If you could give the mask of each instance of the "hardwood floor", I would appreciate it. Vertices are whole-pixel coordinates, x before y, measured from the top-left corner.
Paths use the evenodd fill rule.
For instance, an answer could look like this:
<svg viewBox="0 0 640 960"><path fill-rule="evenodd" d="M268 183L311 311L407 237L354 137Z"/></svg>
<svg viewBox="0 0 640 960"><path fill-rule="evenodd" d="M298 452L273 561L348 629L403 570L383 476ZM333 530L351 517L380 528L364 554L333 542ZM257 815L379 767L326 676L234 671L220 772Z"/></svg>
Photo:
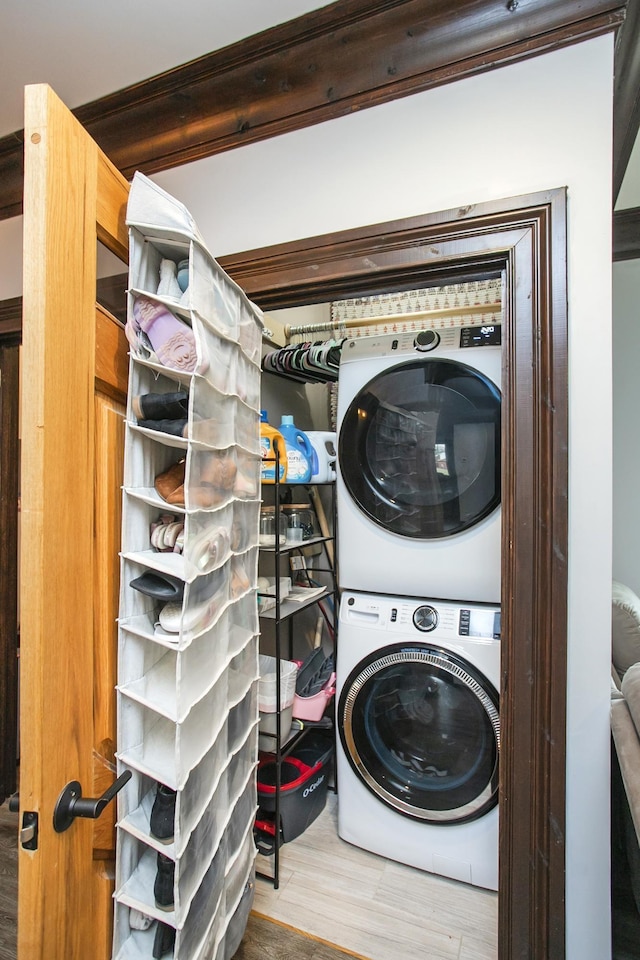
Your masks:
<svg viewBox="0 0 640 960"><path fill-rule="evenodd" d="M330 945L301 934L287 926L252 912L250 915L241 945L234 955L233 960L354 960L355 954L346 953Z"/></svg>
<svg viewBox="0 0 640 960"><path fill-rule="evenodd" d="M18 815L10 813L7 803L0 805L0 960L16 960L16 947L17 881L17 841Z"/></svg>

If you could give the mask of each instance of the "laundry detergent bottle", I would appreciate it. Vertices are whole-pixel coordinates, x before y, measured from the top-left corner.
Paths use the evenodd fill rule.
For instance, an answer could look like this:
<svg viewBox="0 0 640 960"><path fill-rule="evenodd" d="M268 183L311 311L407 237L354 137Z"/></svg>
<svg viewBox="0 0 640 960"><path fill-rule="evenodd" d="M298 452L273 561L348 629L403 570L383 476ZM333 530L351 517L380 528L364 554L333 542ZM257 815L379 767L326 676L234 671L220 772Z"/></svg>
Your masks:
<svg viewBox="0 0 640 960"><path fill-rule="evenodd" d="M285 441L287 458L287 470L286 479L288 483L306 483L310 481L312 475L313 449L307 435L296 427L292 415L283 415L279 430Z"/></svg>
<svg viewBox="0 0 640 960"><path fill-rule="evenodd" d="M278 463L279 481L284 482L287 476L287 449L284 437L279 431L268 423L267 411L261 409L260 416L260 443L262 460L261 469L261 482L267 484L274 484L276 475L276 463ZM276 455L280 459L276 461Z"/></svg>

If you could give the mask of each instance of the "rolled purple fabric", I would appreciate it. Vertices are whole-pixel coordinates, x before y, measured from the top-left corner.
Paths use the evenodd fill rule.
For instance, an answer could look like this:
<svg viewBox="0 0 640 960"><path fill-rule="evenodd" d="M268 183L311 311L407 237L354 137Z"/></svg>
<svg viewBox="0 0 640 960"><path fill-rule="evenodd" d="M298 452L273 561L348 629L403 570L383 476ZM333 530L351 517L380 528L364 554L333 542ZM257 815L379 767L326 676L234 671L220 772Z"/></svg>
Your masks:
<svg viewBox="0 0 640 960"><path fill-rule="evenodd" d="M136 299L133 309L134 320L139 330L145 333L160 363L172 369L187 372L193 372L197 364L197 357L195 339L193 331L187 324L180 320L163 305L141 296Z"/></svg>

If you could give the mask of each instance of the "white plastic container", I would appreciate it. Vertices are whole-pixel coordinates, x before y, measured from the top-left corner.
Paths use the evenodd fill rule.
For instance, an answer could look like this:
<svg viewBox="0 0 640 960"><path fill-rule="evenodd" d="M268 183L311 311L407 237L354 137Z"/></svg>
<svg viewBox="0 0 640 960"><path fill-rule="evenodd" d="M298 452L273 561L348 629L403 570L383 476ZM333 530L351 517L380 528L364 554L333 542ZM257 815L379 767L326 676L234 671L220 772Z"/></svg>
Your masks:
<svg viewBox="0 0 640 960"><path fill-rule="evenodd" d="M257 585L259 593L271 594L275 595L276 587L276 582L275 577L259 577L257 581ZM291 591L292 585L291 577L279 577L280 600L285 600ZM275 664L273 668L275 678Z"/></svg>
<svg viewBox="0 0 640 960"><path fill-rule="evenodd" d="M260 749L271 751L275 750L277 691L276 658L261 654L259 660L260 679L258 687L258 704L260 717L259 730L263 733L274 735L270 737L260 737L259 742ZM292 661L280 660L280 735L282 740L288 736L292 723L292 707L294 698L298 665Z"/></svg>
<svg viewBox="0 0 640 960"><path fill-rule="evenodd" d="M260 676L258 690L258 705L260 711L274 713L277 708L277 689L276 658L261 654L259 666ZM280 660L280 710L292 705L295 694L296 678L298 666L294 661Z"/></svg>
<svg viewBox="0 0 640 960"><path fill-rule="evenodd" d="M308 431L307 436L313 449L312 456L312 468L311 483L318 483L330 482L336 479L335 465L337 456L336 449L336 433L328 431Z"/></svg>

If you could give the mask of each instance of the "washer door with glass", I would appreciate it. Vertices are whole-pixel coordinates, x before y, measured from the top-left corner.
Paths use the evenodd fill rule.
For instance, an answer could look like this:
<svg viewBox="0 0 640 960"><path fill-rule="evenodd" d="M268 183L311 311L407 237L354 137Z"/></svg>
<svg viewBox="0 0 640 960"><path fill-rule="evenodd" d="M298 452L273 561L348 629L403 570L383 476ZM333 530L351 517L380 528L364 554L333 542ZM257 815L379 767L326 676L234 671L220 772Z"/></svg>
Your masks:
<svg viewBox="0 0 640 960"><path fill-rule="evenodd" d="M344 684L338 706L338 723L342 746L355 773L374 795L395 811L415 819L438 824L463 823L485 815L498 801L499 716L498 695L492 684L466 661L435 645L391 645L376 651L357 665Z"/></svg>
<svg viewBox="0 0 640 960"><path fill-rule="evenodd" d="M354 398L346 412L340 428L338 457L342 478L354 502L367 517L389 531L403 537L427 540L452 536L468 529L493 512L500 503L500 433L501 399L499 388L479 371L455 361L433 358L426 358L389 368L372 379Z"/></svg>

